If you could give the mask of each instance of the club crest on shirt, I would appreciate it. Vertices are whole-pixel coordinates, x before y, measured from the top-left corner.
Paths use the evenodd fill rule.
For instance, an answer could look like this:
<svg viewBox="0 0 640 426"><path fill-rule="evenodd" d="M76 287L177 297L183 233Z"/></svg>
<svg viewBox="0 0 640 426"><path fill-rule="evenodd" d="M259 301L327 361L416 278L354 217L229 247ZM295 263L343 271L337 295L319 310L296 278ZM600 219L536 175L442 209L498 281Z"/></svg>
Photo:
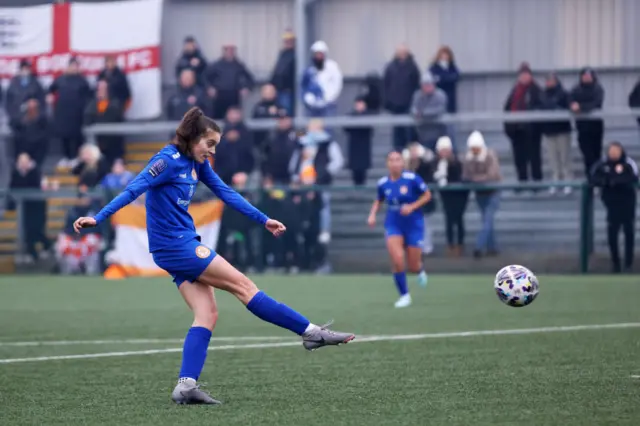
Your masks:
<svg viewBox="0 0 640 426"><path fill-rule="evenodd" d="M167 168L167 164L163 159L159 159L153 163L149 169L149 173L155 178L156 177Z"/></svg>
<svg viewBox="0 0 640 426"><path fill-rule="evenodd" d="M192 170L191 175L194 180L197 180L198 178L197 174L194 167L193 169L192 167Z"/></svg>
<svg viewBox="0 0 640 426"><path fill-rule="evenodd" d="M203 245L201 245L196 248L195 252L198 257L204 259L209 257L211 253L211 252L209 248Z"/></svg>
<svg viewBox="0 0 640 426"><path fill-rule="evenodd" d="M400 193L404 195L405 193L406 195L408 191L408 187L403 185L403 186L400 187Z"/></svg>

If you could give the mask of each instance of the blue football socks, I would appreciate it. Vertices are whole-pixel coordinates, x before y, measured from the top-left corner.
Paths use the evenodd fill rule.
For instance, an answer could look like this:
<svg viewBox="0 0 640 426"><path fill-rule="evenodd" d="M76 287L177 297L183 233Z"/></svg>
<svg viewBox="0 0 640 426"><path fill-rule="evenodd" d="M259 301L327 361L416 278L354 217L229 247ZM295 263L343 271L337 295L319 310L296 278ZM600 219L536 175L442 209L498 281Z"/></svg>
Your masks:
<svg viewBox="0 0 640 426"><path fill-rule="evenodd" d="M407 294L408 290L406 276L405 272L404 271L402 272L398 272L393 274L396 287L400 295L403 296Z"/></svg>
<svg viewBox="0 0 640 426"><path fill-rule="evenodd" d="M286 305L278 302L267 295L260 290L249 302L246 307L251 312L260 319L291 331L302 336L311 322L303 316Z"/></svg>
<svg viewBox="0 0 640 426"><path fill-rule="evenodd" d="M191 327L186 336L183 347L183 353L182 364L179 378L191 378L197 381L203 368L206 359L208 346L212 335L211 331L203 327Z"/></svg>

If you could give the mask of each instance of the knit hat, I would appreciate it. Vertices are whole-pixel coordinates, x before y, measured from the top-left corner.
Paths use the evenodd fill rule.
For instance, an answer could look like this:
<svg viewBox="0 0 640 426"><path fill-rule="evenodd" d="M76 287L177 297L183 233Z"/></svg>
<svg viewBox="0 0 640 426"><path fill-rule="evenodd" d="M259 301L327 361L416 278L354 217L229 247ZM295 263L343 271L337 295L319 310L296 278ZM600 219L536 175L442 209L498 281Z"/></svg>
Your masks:
<svg viewBox="0 0 640 426"><path fill-rule="evenodd" d="M325 55L328 51L328 47L327 44L323 41L321 40L317 40L311 47L311 52L314 53L325 53Z"/></svg>
<svg viewBox="0 0 640 426"><path fill-rule="evenodd" d="M444 149L449 149L450 151L453 147L451 139L447 136L442 136L437 140L436 147L436 152L438 152Z"/></svg>
<svg viewBox="0 0 640 426"><path fill-rule="evenodd" d="M468 148L485 148L486 146L484 138L481 132L477 131L475 131L470 134L468 138L467 143Z"/></svg>

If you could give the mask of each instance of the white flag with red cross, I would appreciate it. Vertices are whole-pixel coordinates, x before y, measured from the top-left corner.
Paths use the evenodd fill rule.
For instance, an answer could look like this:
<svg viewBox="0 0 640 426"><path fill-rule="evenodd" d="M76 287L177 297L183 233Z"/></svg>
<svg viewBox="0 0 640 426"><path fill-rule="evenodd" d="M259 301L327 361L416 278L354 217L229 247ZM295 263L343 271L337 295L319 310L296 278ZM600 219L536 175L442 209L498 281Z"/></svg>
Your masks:
<svg viewBox="0 0 640 426"><path fill-rule="evenodd" d="M45 88L66 69L69 60L73 55L78 59L81 70L91 81L103 70L105 55L116 56L119 67L126 73L131 89L131 104L127 112L127 119L146 119L156 117L161 113L160 41L162 9L162 0L128 0L123 1L96 3L69 3L16 8L0 8L0 76L5 82L18 72L20 61L26 59L32 63L34 71L40 78Z"/></svg>

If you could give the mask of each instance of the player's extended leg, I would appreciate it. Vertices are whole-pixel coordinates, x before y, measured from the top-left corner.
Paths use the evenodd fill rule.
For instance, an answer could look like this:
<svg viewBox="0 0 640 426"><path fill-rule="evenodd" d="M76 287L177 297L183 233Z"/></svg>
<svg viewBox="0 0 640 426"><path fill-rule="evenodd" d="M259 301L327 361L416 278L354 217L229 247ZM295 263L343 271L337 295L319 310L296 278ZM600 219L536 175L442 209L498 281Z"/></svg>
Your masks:
<svg viewBox="0 0 640 426"><path fill-rule="evenodd" d="M203 283L185 281L180 285L179 290L185 301L194 314L194 320L188 332L184 341L182 363L178 383L172 394L172 399L179 404L219 404L220 402L212 398L205 392L198 387L197 382L205 362L209 343L218 318L218 312L213 290L214 289Z"/></svg>
<svg viewBox="0 0 640 426"><path fill-rule="evenodd" d="M408 307L411 303L411 298L408 289L405 270L404 247L404 238L400 235L389 235L386 239L386 243L392 266L392 270L395 284L400 296L394 306L398 308Z"/></svg>
<svg viewBox="0 0 640 426"><path fill-rule="evenodd" d="M355 338L355 334L337 332L330 330L325 326L318 326L313 324L306 318L286 305L278 302L259 290L253 282L224 259L218 255L211 262L200 276L197 281L228 292L235 296L256 316L265 321L294 332L302 337L305 349L312 350L328 345L336 345L347 343Z"/></svg>

